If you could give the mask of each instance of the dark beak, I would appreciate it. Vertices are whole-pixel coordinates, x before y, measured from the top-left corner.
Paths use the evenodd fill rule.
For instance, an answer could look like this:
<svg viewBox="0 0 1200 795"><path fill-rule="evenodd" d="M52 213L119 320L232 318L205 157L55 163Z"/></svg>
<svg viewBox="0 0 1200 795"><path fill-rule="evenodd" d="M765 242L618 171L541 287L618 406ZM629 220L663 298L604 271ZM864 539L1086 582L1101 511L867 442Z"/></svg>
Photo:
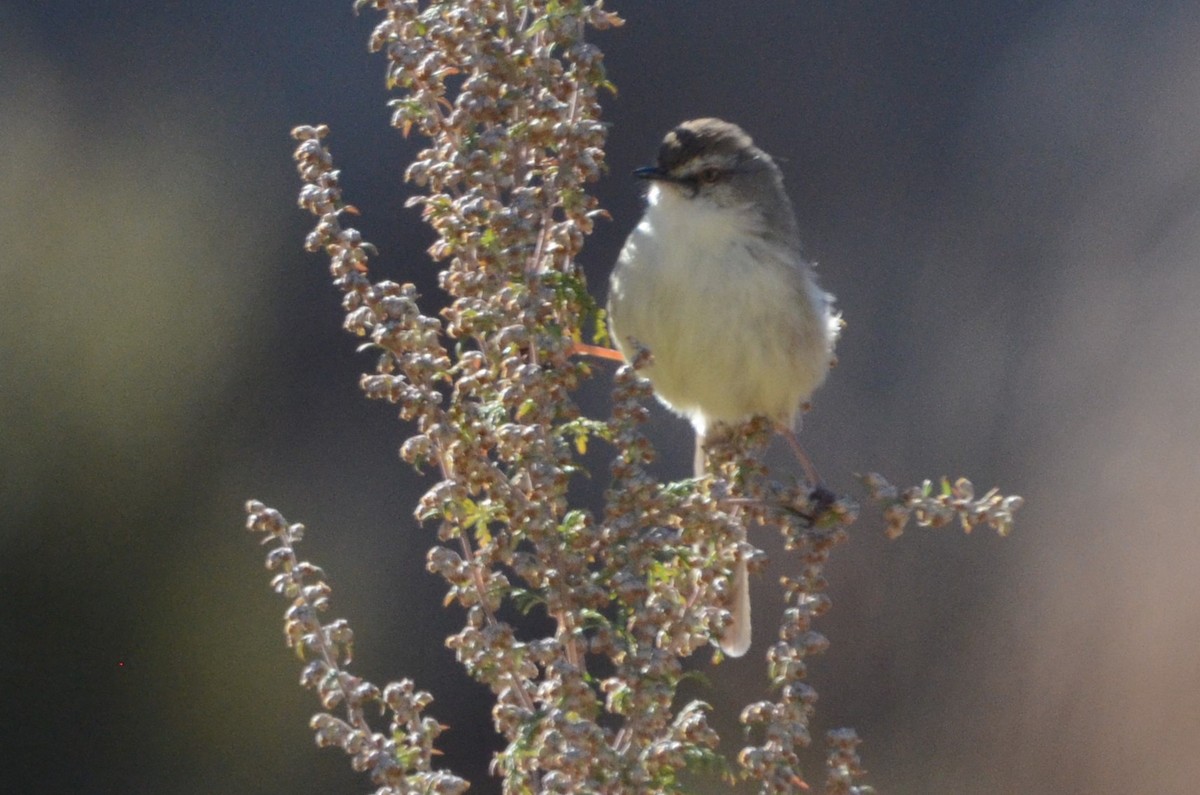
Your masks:
<svg viewBox="0 0 1200 795"><path fill-rule="evenodd" d="M656 166L646 166L635 169L633 173L636 178L647 180L669 180L670 178L668 174L660 168Z"/></svg>

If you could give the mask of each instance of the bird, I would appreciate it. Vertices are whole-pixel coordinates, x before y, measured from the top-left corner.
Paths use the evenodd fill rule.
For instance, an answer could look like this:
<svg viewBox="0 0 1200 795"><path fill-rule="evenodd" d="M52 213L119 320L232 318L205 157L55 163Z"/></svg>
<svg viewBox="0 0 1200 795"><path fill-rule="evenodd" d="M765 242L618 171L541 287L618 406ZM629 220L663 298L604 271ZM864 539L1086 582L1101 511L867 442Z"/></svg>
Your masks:
<svg viewBox="0 0 1200 795"><path fill-rule="evenodd" d="M812 264L803 255L795 214L777 164L737 125L714 117L683 121L664 136L654 165L636 169L635 176L648 182L644 214L623 245L610 279L607 309L610 337L627 362L645 348L652 357L640 374L648 378L660 403L692 423L696 436L696 475L705 474L704 437L716 423L739 423L759 415L769 418L794 446L811 481L818 478L795 438L795 427L812 394L826 379L842 324L833 296L819 288ZM718 641L723 652L732 658L745 654L751 641L749 581L745 560L740 558L734 569L731 621Z"/></svg>

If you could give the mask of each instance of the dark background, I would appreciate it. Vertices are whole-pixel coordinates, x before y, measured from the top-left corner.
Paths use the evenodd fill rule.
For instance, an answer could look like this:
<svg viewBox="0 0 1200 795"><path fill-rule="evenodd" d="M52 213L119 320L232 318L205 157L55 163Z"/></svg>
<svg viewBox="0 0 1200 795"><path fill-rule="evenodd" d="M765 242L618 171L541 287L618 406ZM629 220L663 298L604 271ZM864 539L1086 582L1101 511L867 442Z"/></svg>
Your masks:
<svg viewBox="0 0 1200 795"><path fill-rule="evenodd" d="M706 2L613 0L628 25L596 36L620 95L605 100L611 172L594 190L612 213L581 256L596 295L640 206L629 171L651 158L662 132L684 118L713 114L739 122L781 160L809 250L848 319L837 368L806 419L805 442L832 486L858 494L851 473L878 469L902 484L950 473L1027 496L1013 537L921 530L889 543L869 509L829 570L835 608L819 626L834 642L811 672L822 697L815 730L854 725L881 793L1194 793L1200 776L1200 546L1195 499L1200 445L1200 17L1193 2ZM403 432L390 406L363 401L355 383L370 360L355 354L322 260L300 250L309 219L295 208L290 126L323 121L366 237L381 247L378 275L430 285L429 239L399 179L413 146L388 127L382 59L364 52L374 16L352 17L349 3L152 2L8 3L0 7L0 655L3 672L0 789L25 793L314 793L371 791L337 751L316 751L306 724L316 701L295 685L299 666L282 645L280 600L268 590L261 550L242 529L242 501L257 496L311 529L302 551L330 572L336 609L358 630L356 669L378 682L407 675L435 694L448 765L494 792L485 771L492 739L486 694L463 677L440 640L460 620L423 564L432 531L410 518L422 482L395 457ZM737 748L736 712L765 691L762 656L781 608L771 583L790 563L764 532L772 569L756 582L756 645L749 657L714 667L698 659L709 684L696 686ZM688 473L690 430L661 411L653 421L666 475ZM584 403L601 415L608 400L600 377Z"/></svg>

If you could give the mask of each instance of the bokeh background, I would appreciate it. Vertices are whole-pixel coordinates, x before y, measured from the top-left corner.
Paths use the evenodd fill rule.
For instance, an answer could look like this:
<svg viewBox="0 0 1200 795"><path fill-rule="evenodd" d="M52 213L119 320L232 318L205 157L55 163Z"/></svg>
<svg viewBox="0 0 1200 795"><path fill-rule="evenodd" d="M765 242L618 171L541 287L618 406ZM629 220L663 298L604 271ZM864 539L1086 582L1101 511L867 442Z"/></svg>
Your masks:
<svg viewBox="0 0 1200 795"><path fill-rule="evenodd" d="M806 444L832 486L856 494L852 473L877 469L902 484L949 473L1027 496L1013 536L918 530L890 543L869 510L830 568L834 609L819 626L834 642L811 672L822 698L815 728L855 726L872 782L884 793L1195 793L1200 787L1200 535L1196 507L1200 445L1200 14L1191 0L944 0L860 3L613 1L629 24L596 37L620 94L607 100L610 174L594 188L614 217L591 238L582 257L597 296L640 203L628 171L651 158L661 133L684 118L714 114L739 122L781 160L810 252L848 319L838 367L806 419ZM422 564L431 533L410 518L421 483L395 456L403 433L390 406L363 401L355 382L370 360L355 353L322 261L300 250L308 219L295 208L289 127L327 121L335 156L385 276L418 282L436 299L423 228L399 179L413 146L387 127L382 60L364 51L374 17L353 18L349 3L100 1L0 4L0 721L0 789L25 793L313 793L370 791L337 751L316 751L305 723L317 705L300 687L258 548L242 529L242 501L257 496L311 527L304 551L331 574L336 608L359 632L357 669L377 682L408 675L435 694L448 764L491 793L489 704L439 643L460 617L441 607L442 585ZM693 694L711 702L736 747L735 713L765 689L762 655L781 605L770 584L790 563L765 532L772 573L756 582L756 648L746 659L710 666ZM667 476L688 473L690 430L661 411L652 428ZM604 378L583 399L602 414Z"/></svg>

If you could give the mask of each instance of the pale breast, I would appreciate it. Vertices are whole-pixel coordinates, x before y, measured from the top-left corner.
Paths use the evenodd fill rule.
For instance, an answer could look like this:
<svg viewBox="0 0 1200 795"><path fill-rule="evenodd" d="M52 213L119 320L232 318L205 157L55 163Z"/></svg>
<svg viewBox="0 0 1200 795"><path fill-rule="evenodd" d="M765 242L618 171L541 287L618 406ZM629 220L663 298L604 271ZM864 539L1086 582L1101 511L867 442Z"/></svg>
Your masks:
<svg viewBox="0 0 1200 795"><path fill-rule="evenodd" d="M690 419L700 432L713 421L735 422L759 413L790 425L799 407L824 380L830 356L828 297L815 286L809 270L794 253L768 244L729 212L675 212L658 197L627 241L612 279L609 307L613 337L627 357L633 353L632 340L652 351L653 363L645 372L663 403Z"/></svg>

